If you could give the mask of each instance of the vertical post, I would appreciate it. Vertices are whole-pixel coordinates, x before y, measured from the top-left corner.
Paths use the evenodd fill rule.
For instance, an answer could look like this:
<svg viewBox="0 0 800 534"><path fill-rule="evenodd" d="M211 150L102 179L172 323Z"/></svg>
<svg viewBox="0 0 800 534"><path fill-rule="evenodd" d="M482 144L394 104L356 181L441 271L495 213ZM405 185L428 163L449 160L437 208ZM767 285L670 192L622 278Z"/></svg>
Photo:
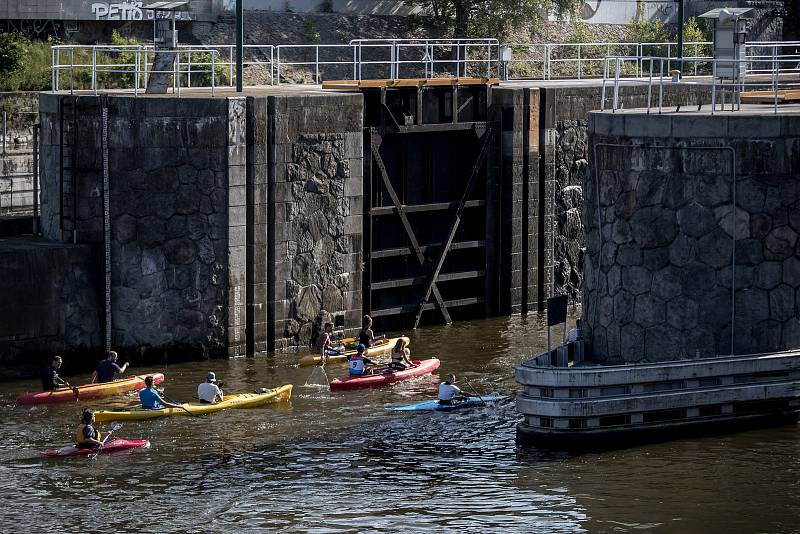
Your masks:
<svg viewBox="0 0 800 534"><path fill-rule="evenodd" d="M97 59L96 48L92 46L92 70L91 79L92 89L96 97L97 94Z"/></svg>
<svg viewBox="0 0 800 534"><path fill-rule="evenodd" d="M243 92L243 0L236 0L236 92Z"/></svg>
<svg viewBox="0 0 800 534"><path fill-rule="evenodd" d="M108 133L108 108L104 106L102 109L102 140L103 190L103 213L104 259L105 289L104 293L105 311L105 350L110 352L111 348L112 309L111 308L111 242L110 219L110 195Z"/></svg>
<svg viewBox="0 0 800 534"><path fill-rule="evenodd" d="M38 185L39 181L39 142L40 124L34 124L33 129L33 213L33 233L35 237L39 232L39 223L38 219L39 213Z"/></svg>
<svg viewBox="0 0 800 534"><path fill-rule="evenodd" d="M3 144L2 146L3 150L2 154L3 158L7 157L7 112L3 110L2 115L3 139Z"/></svg>
<svg viewBox="0 0 800 534"><path fill-rule="evenodd" d="M677 57L679 61L678 69L680 70L682 75L683 67L683 54L684 32L684 0L678 0L678 40L677 47L678 45Z"/></svg>

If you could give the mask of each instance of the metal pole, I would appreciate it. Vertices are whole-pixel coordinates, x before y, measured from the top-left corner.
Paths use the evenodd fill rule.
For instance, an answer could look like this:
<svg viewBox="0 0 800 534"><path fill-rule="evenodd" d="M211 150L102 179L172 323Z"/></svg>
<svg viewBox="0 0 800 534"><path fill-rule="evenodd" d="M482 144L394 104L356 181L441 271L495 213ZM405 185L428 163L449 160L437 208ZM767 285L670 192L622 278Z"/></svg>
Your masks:
<svg viewBox="0 0 800 534"><path fill-rule="evenodd" d="M236 0L236 92L243 92L243 0Z"/></svg>
<svg viewBox="0 0 800 534"><path fill-rule="evenodd" d="M678 47L677 56L679 60L679 69L682 74L683 68L683 53L684 31L684 0L678 0L678 41L677 45Z"/></svg>
<svg viewBox="0 0 800 534"><path fill-rule="evenodd" d="M38 191L39 175L39 140L40 124L34 124L33 129L33 200L33 233L35 237L39 232L39 223L38 219L39 213Z"/></svg>

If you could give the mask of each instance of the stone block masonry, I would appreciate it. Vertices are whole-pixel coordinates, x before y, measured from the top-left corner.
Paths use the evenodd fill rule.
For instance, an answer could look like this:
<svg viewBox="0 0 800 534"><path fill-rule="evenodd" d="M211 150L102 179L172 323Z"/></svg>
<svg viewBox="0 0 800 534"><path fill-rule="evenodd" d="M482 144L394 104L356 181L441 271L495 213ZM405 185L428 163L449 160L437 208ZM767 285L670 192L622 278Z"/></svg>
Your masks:
<svg viewBox="0 0 800 534"><path fill-rule="evenodd" d="M269 98L271 148L274 154L270 179L270 221L274 230L269 246L272 262L270 306L275 319L269 340L269 346L309 345L323 321L331 321L340 327L355 328L359 325L361 310L362 256L362 238L363 100L361 94L331 94L321 98L298 96Z"/></svg>
<svg viewBox="0 0 800 534"><path fill-rule="evenodd" d="M748 112L720 115L694 113L647 116L642 113L591 113L589 125L593 172L584 178L587 251L583 312L594 360L606 362L666 361L688 357L759 353L794 349L800 346L800 157L800 113L758 114Z"/></svg>
<svg viewBox="0 0 800 534"><path fill-rule="evenodd" d="M289 345L308 345L320 321L330 318L343 328L357 328L361 312L361 244L362 100L360 95L275 96L216 98L137 98L125 96L73 96L41 94L42 148L42 228L47 239L90 245L98 259L105 237L111 242L111 306L99 310L98 326L106 313L111 314L112 346L137 357L169 359L243 355ZM109 152L110 235L105 236L101 152L105 143ZM101 135L100 111L105 108L109 117L108 139Z"/></svg>

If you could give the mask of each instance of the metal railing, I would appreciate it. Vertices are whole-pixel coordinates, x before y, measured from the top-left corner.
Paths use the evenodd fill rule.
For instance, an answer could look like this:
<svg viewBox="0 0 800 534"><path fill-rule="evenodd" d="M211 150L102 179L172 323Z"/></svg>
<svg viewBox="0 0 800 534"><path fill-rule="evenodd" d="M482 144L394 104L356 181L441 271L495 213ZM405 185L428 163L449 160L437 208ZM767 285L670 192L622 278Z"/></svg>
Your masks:
<svg viewBox="0 0 800 534"><path fill-rule="evenodd" d="M677 54L677 42L591 42L589 43L549 43L545 44L527 43L511 43L504 45L511 48L513 57L508 66L506 79L519 80L548 80L564 78L598 78L602 76L602 68L605 58L622 56L639 59L635 62L635 68L630 69L630 75L642 77L643 68L640 59L652 55L663 55L674 58ZM696 56L706 49L710 53L712 42L685 42L683 50Z"/></svg>
<svg viewBox="0 0 800 534"><path fill-rule="evenodd" d="M502 70L508 80L548 80L560 78L610 78L608 60L621 60L623 67L613 74L620 78L645 78L650 58L666 58L665 70L669 72L676 64L677 43L561 43L543 44L513 43L501 45L497 39L356 39L347 44L279 45L245 45L243 63L252 85L279 84L283 82L320 84L323 80L342 79L364 80L368 79L431 78L442 76L499 76ZM155 51L151 45L92 46L84 45L59 45L52 48L52 90L68 90L128 89L137 94L146 85ZM235 85L235 47L231 45L183 45L169 52L176 54L175 67L166 74L172 74L172 91L178 94L182 87L217 87ZM752 72L770 73L772 58L785 57L790 47L797 47L797 43L775 42L756 42L745 45ZM689 56L683 60L684 72L697 76L710 73L711 63L702 61L711 53L711 42L686 42L683 50ZM500 60L502 50L511 47L512 59L506 63Z"/></svg>
<svg viewBox="0 0 800 534"><path fill-rule="evenodd" d="M781 100L782 91L800 88L800 53L777 54L773 48L768 55L750 55L743 59L715 59L708 57L692 57L682 58L683 65L690 64L708 74L691 79L692 85L710 88L710 114L726 110L726 95L730 95L730 112L741 109L742 92L752 91L763 100L770 99L776 114ZM670 65L676 63L675 58L661 57L631 58L631 57L606 58L604 65L604 75L601 93L601 110L606 109L606 86L613 81L611 105L612 112L620 108L619 88L626 81L640 83L644 78L647 83L647 114L655 107L662 114L664 106L664 85L685 83L679 72L670 70ZM648 67L645 75L634 80L623 80L624 64L635 59L639 60ZM799 42L794 44L786 43L777 46L795 49L800 46ZM657 98L657 105L652 101ZM657 97L653 93L657 90Z"/></svg>

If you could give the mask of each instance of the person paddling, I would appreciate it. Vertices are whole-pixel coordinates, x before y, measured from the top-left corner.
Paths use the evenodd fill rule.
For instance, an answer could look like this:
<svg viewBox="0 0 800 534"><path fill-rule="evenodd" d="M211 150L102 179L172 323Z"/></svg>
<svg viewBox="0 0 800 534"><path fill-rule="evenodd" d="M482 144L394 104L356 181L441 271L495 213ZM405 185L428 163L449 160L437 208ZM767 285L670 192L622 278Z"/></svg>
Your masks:
<svg viewBox="0 0 800 534"><path fill-rule="evenodd" d="M198 399L202 402L211 404L215 404L224 400L224 395L221 389L216 382L217 382L214 371L207 374L206 382L199 384L198 389Z"/></svg>
<svg viewBox="0 0 800 534"><path fill-rule="evenodd" d="M388 368L393 371L400 371L415 367L414 363L410 360L410 349L407 348L405 339L401 337L397 341L391 352L391 361Z"/></svg>
<svg viewBox="0 0 800 534"><path fill-rule="evenodd" d="M95 414L90 410L86 409L82 412L81 419L81 424L75 429L75 440L77 448L90 448L88 449L98 448L102 446L101 436L100 432L95 429L93 425L95 421Z"/></svg>
<svg viewBox="0 0 800 534"><path fill-rule="evenodd" d="M323 331L320 332L315 347L318 354L324 358L329 356L341 354L339 350L335 349L331 336L333 329L333 324L329 322L325 322Z"/></svg>
<svg viewBox="0 0 800 534"><path fill-rule="evenodd" d="M454 374L449 374L445 377L445 381L439 385L438 398L438 404L450 405L462 402L470 397L476 397L477 395L468 394L455 385L456 378Z"/></svg>
<svg viewBox="0 0 800 534"><path fill-rule="evenodd" d="M103 361L99 362L91 378L90 383L103 383L113 381L116 374L123 374L130 364L127 362L120 367L116 362L118 357L117 353L114 351L109 351L107 358Z"/></svg>
<svg viewBox="0 0 800 534"><path fill-rule="evenodd" d="M144 381L146 387L139 391L139 397L143 409L161 409L165 407L181 408L180 405L164 400L159 393L153 386L153 376L147 376Z"/></svg>
<svg viewBox="0 0 800 534"><path fill-rule="evenodd" d="M358 343L362 345L366 348L371 347L375 341L375 337L372 328L373 321L370 315L364 315L361 329L358 334Z"/></svg>
<svg viewBox="0 0 800 534"><path fill-rule="evenodd" d="M349 359L349 376L359 376L372 373L366 366L374 363L372 360L364 356L366 348L361 342L356 349L356 354L351 356Z"/></svg>
<svg viewBox="0 0 800 534"><path fill-rule="evenodd" d="M58 355L54 355L50 365L43 369L41 378L43 391L52 391L61 387L71 387L65 380L61 379L57 372L62 367L62 358Z"/></svg>

